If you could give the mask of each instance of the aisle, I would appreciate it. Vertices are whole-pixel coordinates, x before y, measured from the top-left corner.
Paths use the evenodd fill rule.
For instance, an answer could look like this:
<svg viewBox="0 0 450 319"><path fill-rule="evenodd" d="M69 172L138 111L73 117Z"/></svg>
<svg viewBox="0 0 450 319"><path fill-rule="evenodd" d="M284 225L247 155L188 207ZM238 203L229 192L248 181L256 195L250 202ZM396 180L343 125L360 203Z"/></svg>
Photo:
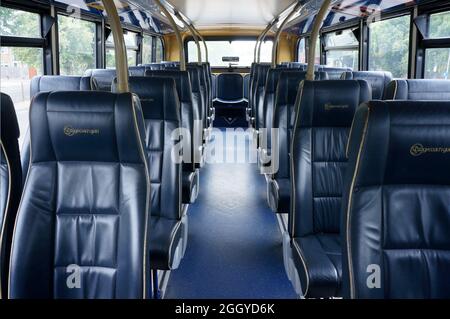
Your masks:
<svg viewBox="0 0 450 319"><path fill-rule="evenodd" d="M295 298L295 294L285 274L282 256L282 240L275 216L266 205L266 186L264 177L258 174L256 164L242 163L218 163L208 164L201 170L200 193L196 203L189 208L189 236L186 254L178 270L172 272L167 289L166 298ZM228 148L229 153L244 152L250 136L246 135L244 144L242 139L238 144Z"/></svg>

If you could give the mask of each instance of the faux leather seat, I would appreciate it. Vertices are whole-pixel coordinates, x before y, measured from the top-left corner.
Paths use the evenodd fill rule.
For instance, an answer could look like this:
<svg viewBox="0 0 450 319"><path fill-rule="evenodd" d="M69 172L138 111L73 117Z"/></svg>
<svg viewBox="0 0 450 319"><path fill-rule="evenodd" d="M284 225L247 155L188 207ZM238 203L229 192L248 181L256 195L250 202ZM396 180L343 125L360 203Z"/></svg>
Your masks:
<svg viewBox="0 0 450 319"><path fill-rule="evenodd" d="M244 100L244 83L243 76L238 73L222 73L217 76L217 96L216 101L222 103L229 104L238 103L242 103Z"/></svg>
<svg viewBox="0 0 450 319"><path fill-rule="evenodd" d="M93 78L89 76L37 76L32 79L30 87L30 96L32 97L41 92L64 91L90 91L97 85L93 82ZM25 179L28 171L30 160L30 134L28 128L23 141L21 152L22 173L23 183L25 183Z"/></svg>
<svg viewBox="0 0 450 319"><path fill-rule="evenodd" d="M181 179L182 163L172 160L172 151L180 144L180 139L172 139L172 131L181 127L180 112L180 106L174 80L169 78L129 77L129 90L138 95L140 100L146 129L145 148L150 169L151 189L151 213L150 244L149 248L150 254L150 264L152 269L168 270L177 268L184 254L187 237L187 215L183 214L184 208L181 202Z"/></svg>
<svg viewBox="0 0 450 319"><path fill-rule="evenodd" d="M1 147L0 150L0 231L1 229L0 238L0 299L7 299L8 286L9 261L12 237L14 225L22 191L22 174L18 141L20 134L19 127L13 103L11 99L8 95L1 93L0 136Z"/></svg>
<svg viewBox="0 0 450 319"><path fill-rule="evenodd" d="M344 72L350 72L353 70L350 68L342 68L334 67L322 66L318 66L318 71L325 72L327 72L328 77L330 80L334 80L341 79Z"/></svg>
<svg viewBox="0 0 450 319"><path fill-rule="evenodd" d="M344 260L343 269L344 297L357 298L450 298L450 186L450 172L449 168L450 154L450 102L424 101L373 101L359 107L355 117L349 145L349 163L343 200L343 236Z"/></svg>
<svg viewBox="0 0 450 319"><path fill-rule="evenodd" d="M259 130L260 127L264 127L264 123L262 121L262 116L259 114L263 114L263 104L265 88L268 73L270 69L270 64L261 64L256 67L255 73L255 79L254 86L252 94L253 94L252 117L253 125L256 130Z"/></svg>
<svg viewBox="0 0 450 319"><path fill-rule="evenodd" d="M155 77L162 77L174 79L180 103L182 128L185 130L183 138L183 151L185 155L183 158L182 187L182 202L186 204L195 202L198 195L199 187L199 172L195 165L195 159L198 153L198 148L202 145L196 145L196 139L194 135L194 119L198 117L197 110L194 106L193 101L191 85L188 71L174 71L164 70L162 71L146 71L146 76Z"/></svg>
<svg viewBox="0 0 450 319"><path fill-rule="evenodd" d="M359 104L371 100L371 90L369 84L365 81L328 80L330 81L303 81L296 104L297 110L291 148L291 207L289 215L289 237L284 240L284 256L288 275L300 295L307 297L341 297L342 271L340 237L340 215L344 173L347 165L345 150L350 129L355 111Z"/></svg>
<svg viewBox="0 0 450 319"><path fill-rule="evenodd" d="M92 90L98 91L102 91L111 92L112 84L113 81L116 77L116 70L114 69L90 69L85 72L84 76L86 77L90 77L91 79L92 86Z"/></svg>
<svg viewBox="0 0 450 319"><path fill-rule="evenodd" d="M12 245L9 297L14 299L57 298L146 298L151 296L151 282L148 258L150 219L150 178L144 149L145 129L139 100L130 93L88 92L43 92L34 97L30 110L30 123L32 159L17 218Z"/></svg>
<svg viewBox="0 0 450 319"><path fill-rule="evenodd" d="M363 80L367 81L370 85L372 89L372 100L379 100L383 99L386 86L392 81L393 77L390 72L368 71L355 71L353 72L347 72L343 73L342 78L345 80Z"/></svg>
<svg viewBox="0 0 450 319"><path fill-rule="evenodd" d="M394 80L388 84L385 93L384 100L426 100L441 101L450 100L450 80L432 80L417 79L413 80Z"/></svg>

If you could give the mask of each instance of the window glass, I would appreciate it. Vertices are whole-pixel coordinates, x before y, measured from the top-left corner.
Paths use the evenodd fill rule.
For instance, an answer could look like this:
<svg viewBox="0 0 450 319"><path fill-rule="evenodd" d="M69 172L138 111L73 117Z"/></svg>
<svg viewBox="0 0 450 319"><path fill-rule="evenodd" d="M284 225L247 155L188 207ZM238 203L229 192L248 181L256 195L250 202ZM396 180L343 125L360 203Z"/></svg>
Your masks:
<svg viewBox="0 0 450 319"><path fill-rule="evenodd" d="M40 18L39 14L32 13L28 12L4 7L0 7L0 35L5 36L13 36L22 37L39 38L41 37L40 26Z"/></svg>
<svg viewBox="0 0 450 319"><path fill-rule="evenodd" d="M124 32L124 38L127 49L127 58L129 66L137 66L137 34L132 32ZM106 68L115 68L115 58L114 43L114 39L112 33L108 37L106 41Z"/></svg>
<svg viewBox="0 0 450 319"><path fill-rule="evenodd" d="M431 38L443 38L450 37L450 12L448 11L444 12L430 15L429 36Z"/></svg>
<svg viewBox="0 0 450 319"><path fill-rule="evenodd" d="M325 35L326 51L326 65L332 67L348 67L357 70L359 65L359 42L351 29L341 31L332 33L330 33Z"/></svg>
<svg viewBox="0 0 450 319"><path fill-rule="evenodd" d="M210 66L219 67L227 67L230 65L242 67L250 67L254 59L254 50L256 42L255 40L235 40L233 41L211 40L206 42L208 49ZM271 62L272 52L273 41L265 41L261 46L261 62ZM188 41L188 61L193 62L197 61L197 48L194 41ZM222 60L225 57L238 57L240 61L232 62L226 62Z"/></svg>
<svg viewBox="0 0 450 319"><path fill-rule="evenodd" d="M59 49L60 73L63 75L81 75L88 69L95 68L96 64L95 57L95 23L60 15L58 17Z"/></svg>
<svg viewBox="0 0 450 319"><path fill-rule="evenodd" d="M376 22L369 24L370 31L369 54L369 70L376 71L388 71L392 72L393 76L399 78L407 78L408 72L409 46L410 20L410 15Z"/></svg>
<svg viewBox="0 0 450 319"><path fill-rule="evenodd" d="M326 46L329 47L350 46L358 46L359 43L353 32L353 30L343 30L343 31L327 34L325 37Z"/></svg>
<svg viewBox="0 0 450 319"><path fill-rule="evenodd" d="M354 70L358 70L359 58L358 50L331 50L327 51L326 58L326 65L332 67L346 67L351 68Z"/></svg>
<svg viewBox="0 0 450 319"><path fill-rule="evenodd" d="M162 40L160 38L156 38L156 62L160 62L164 60L164 50Z"/></svg>
<svg viewBox="0 0 450 319"><path fill-rule="evenodd" d="M30 84L31 80L34 76L43 74L43 50L40 48L1 47L1 77L0 84L2 92L11 96L15 107L21 133L19 143L21 145L27 129L29 121L28 115L30 103Z"/></svg>
<svg viewBox="0 0 450 319"><path fill-rule="evenodd" d="M449 73L450 71L450 48L437 48L435 49L427 49L425 57L425 78L432 79L450 79Z"/></svg>
<svg viewBox="0 0 450 319"><path fill-rule="evenodd" d="M147 64L152 62L152 49L153 37L144 35L142 42L142 62L143 64Z"/></svg>
<svg viewBox="0 0 450 319"><path fill-rule="evenodd" d="M299 41L298 46L298 62L302 63L306 63L306 42L305 38L303 38Z"/></svg>

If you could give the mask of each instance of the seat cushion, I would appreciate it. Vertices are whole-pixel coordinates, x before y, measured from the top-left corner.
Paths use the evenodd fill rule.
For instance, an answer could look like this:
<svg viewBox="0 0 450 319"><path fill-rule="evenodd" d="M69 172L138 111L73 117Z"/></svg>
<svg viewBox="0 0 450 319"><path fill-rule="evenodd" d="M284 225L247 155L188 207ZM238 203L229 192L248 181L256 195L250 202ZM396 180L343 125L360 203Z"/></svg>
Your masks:
<svg viewBox="0 0 450 319"><path fill-rule="evenodd" d="M280 178L278 179L269 179L267 184L268 188L267 190L268 194L268 203L273 212L280 213L288 213L290 206L290 180L287 178Z"/></svg>
<svg viewBox="0 0 450 319"><path fill-rule="evenodd" d="M342 268L342 256L340 238L339 234L317 234L297 238L293 238L292 243L293 249L293 258L298 270L304 296L306 297L341 296Z"/></svg>

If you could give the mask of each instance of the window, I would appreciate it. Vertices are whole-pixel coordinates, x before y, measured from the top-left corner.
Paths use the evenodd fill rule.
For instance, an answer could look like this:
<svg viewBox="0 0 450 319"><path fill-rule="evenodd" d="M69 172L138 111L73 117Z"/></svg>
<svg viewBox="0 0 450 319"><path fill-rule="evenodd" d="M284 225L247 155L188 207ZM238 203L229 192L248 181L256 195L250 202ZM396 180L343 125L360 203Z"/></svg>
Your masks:
<svg viewBox="0 0 450 319"><path fill-rule="evenodd" d="M316 43L315 56L315 64L321 64L321 46L320 42L321 42L320 38L318 38Z"/></svg>
<svg viewBox="0 0 450 319"><path fill-rule="evenodd" d="M427 49L425 56L425 78L432 79L450 79L449 73L450 71L450 48L437 48L435 49Z"/></svg>
<svg viewBox="0 0 450 319"><path fill-rule="evenodd" d="M32 13L28 12L4 7L0 7L0 31L1 36L13 36L18 37L39 38L41 37L40 28L40 18L39 14Z"/></svg>
<svg viewBox="0 0 450 319"><path fill-rule="evenodd" d="M124 31L124 39L127 50L127 57L129 66L137 66L137 53L138 49L137 44L137 35L136 33ZM106 41L106 68L115 68L115 58L114 43L114 39L112 33L108 37Z"/></svg>
<svg viewBox="0 0 450 319"><path fill-rule="evenodd" d="M450 38L450 12L446 11L448 12L444 12L430 15L429 32L429 37L432 38Z"/></svg>
<svg viewBox="0 0 450 319"><path fill-rule="evenodd" d="M298 62L302 63L306 63L306 42L305 38L302 38L298 43L298 59L297 57Z"/></svg>
<svg viewBox="0 0 450 319"><path fill-rule="evenodd" d="M254 50L256 42L255 40L235 40L231 41L221 40L211 40L206 42L208 49L209 61L213 67L227 67L230 65L241 67L250 67L254 59ZM270 62L272 57L272 51L273 41L265 41L261 46L261 62ZM194 41L188 41L188 62L197 62L197 48ZM239 62L225 62L221 59L225 57L239 57Z"/></svg>
<svg viewBox="0 0 450 319"><path fill-rule="evenodd" d="M399 17L372 23L369 26L370 30L369 53L369 70L378 71L388 71L392 72L393 76L399 78L407 78L408 72L409 46L410 20L410 15Z"/></svg>
<svg viewBox="0 0 450 319"><path fill-rule="evenodd" d="M63 75L81 75L88 69L95 68L96 64L95 55L95 23L60 15L58 16L59 50L60 72Z"/></svg>
<svg viewBox="0 0 450 319"><path fill-rule="evenodd" d="M326 62L327 66L336 67L348 67L357 70L359 66L359 43L357 39L352 30L345 30L325 35L325 42Z"/></svg>
<svg viewBox="0 0 450 319"><path fill-rule="evenodd" d="M164 49L162 39L158 37L157 39L156 37L156 62L160 62L164 60Z"/></svg>
<svg viewBox="0 0 450 319"><path fill-rule="evenodd" d="M152 58L153 41L153 37L145 35L143 36L142 47L142 63L145 64L151 63L153 61Z"/></svg>

